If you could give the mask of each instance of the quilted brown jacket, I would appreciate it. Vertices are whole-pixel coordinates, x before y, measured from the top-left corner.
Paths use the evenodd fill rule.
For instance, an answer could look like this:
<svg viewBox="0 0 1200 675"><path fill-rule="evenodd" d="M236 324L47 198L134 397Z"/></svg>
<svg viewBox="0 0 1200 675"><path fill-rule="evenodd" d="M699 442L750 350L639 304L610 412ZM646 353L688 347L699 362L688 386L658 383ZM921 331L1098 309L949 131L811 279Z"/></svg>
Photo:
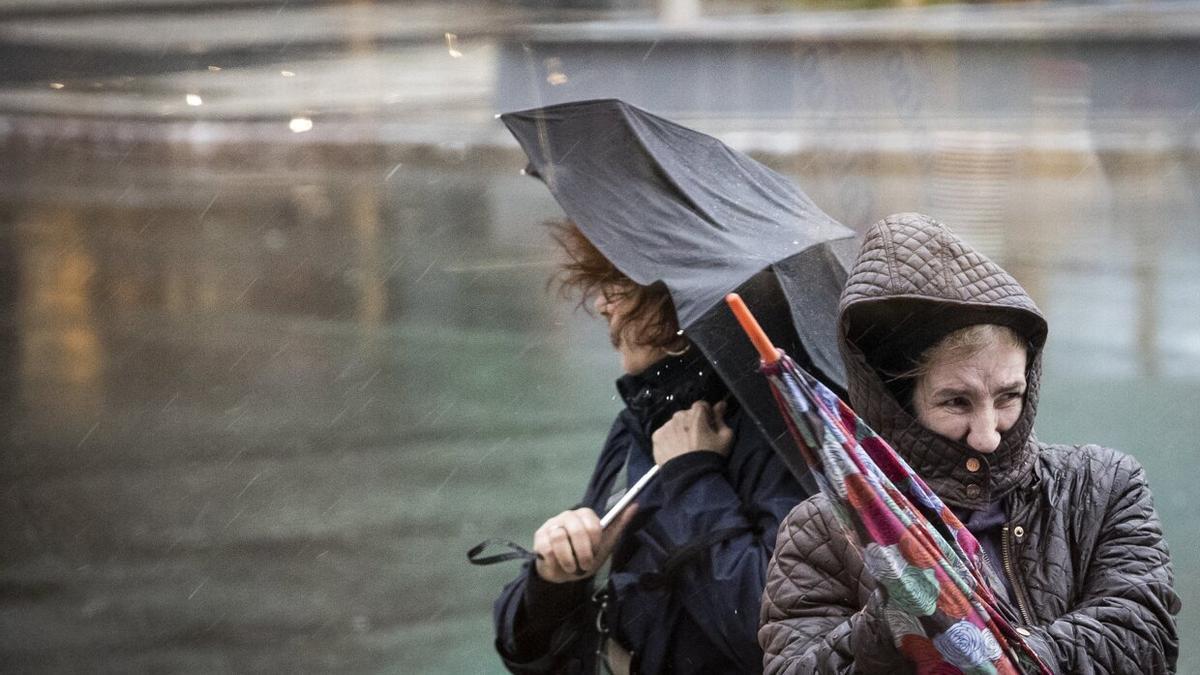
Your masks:
<svg viewBox="0 0 1200 675"><path fill-rule="evenodd" d="M1134 458L1106 447L1043 445L1033 435L1046 324L1033 302L1013 278L934 221L917 213L890 216L869 230L842 296L839 335L850 381L850 401L867 423L892 443L947 504L974 510L1000 499L1005 505L1002 566L1018 602L1012 611L1033 650L1057 673L1173 673L1179 649L1175 621L1181 602L1173 590L1170 559L1143 470ZM825 497L819 494L796 507L781 526L764 593L759 637L767 673L907 673L913 669L894 647L880 616L883 597L864 569L859 551L847 541ZM902 372L911 359L948 332L977 322L1009 325L1029 341L1027 392L1023 412L994 453L984 454L923 429L899 401L904 396L884 373Z"/></svg>

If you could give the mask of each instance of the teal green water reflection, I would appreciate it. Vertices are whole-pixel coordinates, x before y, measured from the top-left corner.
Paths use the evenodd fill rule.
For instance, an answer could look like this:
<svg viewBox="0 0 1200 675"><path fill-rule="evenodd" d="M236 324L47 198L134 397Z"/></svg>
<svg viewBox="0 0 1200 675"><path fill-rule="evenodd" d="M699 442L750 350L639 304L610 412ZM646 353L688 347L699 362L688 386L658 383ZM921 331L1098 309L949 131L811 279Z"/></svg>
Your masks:
<svg viewBox="0 0 1200 675"><path fill-rule="evenodd" d="M598 324L545 287L554 253L538 223L559 213L543 187L507 166L449 165L393 169L393 162L289 164L197 169L190 159L137 155L83 162L70 148L12 158L0 198L0 272L9 302L0 309L4 452L0 455L0 505L7 517L0 541L0 652L15 671L90 669L191 671L497 672L490 636L490 601L515 568L467 566L463 552L488 535L526 540L538 523L576 500L615 410L617 363ZM1080 169L1013 171L999 196L962 189L921 170L862 165L849 172L785 166L829 213L859 228L891 211L929 209L1001 259L1027 284L1051 320L1039 433L1045 440L1107 443L1138 455L1148 469L1176 562L1185 646L1196 639L1200 551L1194 524L1200 505L1190 484L1200 469L1200 415L1200 234L1194 165L1164 159L1130 168L1095 162ZM1200 668L1186 648L1181 672Z"/></svg>

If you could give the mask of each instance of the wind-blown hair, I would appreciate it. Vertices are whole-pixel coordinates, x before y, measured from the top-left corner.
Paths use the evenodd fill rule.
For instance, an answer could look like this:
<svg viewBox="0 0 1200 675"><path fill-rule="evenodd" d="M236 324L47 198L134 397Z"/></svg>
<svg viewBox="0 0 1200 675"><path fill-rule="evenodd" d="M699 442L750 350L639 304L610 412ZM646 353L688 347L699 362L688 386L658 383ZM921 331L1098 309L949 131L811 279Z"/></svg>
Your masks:
<svg viewBox="0 0 1200 675"><path fill-rule="evenodd" d="M626 298L631 301L628 311L612 329L616 334L625 335L626 326L637 327L626 336L638 345L674 350L687 343L681 336L677 316L668 289L660 282L647 286L639 285L619 270L585 237L576 224L569 220L548 223L552 236L566 255L566 259L551 279L550 284L557 283L560 294L569 298L578 297L579 306L590 312L589 300L607 291L609 299Z"/></svg>

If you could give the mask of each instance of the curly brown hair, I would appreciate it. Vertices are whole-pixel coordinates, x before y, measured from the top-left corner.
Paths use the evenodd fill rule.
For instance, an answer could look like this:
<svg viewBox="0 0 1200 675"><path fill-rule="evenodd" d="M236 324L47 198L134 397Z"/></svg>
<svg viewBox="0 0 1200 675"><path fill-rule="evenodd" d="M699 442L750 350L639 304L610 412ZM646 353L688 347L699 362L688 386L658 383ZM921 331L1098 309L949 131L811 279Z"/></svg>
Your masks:
<svg viewBox="0 0 1200 675"><path fill-rule="evenodd" d="M623 273L586 238L575 223L569 220L548 223L552 237L567 256L550 282L557 283L561 296L569 298L578 297L579 306L590 312L588 301L602 293L607 293L610 300L621 298L631 300L627 313L612 327L612 334L626 336L626 327L634 329L627 335L635 344L669 350L677 349L687 341L682 338L675 309L667 287L661 281L647 286L638 284Z"/></svg>

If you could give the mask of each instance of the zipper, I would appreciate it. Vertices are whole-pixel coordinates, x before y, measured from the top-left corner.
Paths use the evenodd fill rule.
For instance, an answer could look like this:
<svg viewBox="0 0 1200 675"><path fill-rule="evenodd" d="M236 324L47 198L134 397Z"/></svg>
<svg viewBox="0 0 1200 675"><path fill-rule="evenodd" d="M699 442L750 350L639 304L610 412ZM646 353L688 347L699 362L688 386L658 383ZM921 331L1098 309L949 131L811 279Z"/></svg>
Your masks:
<svg viewBox="0 0 1200 675"><path fill-rule="evenodd" d="M1023 588L1018 582L1012 562L1010 528L1007 524L1002 527L1002 549L1003 567L1009 582L1012 586L1021 616L1026 625L1034 625L1027 607Z"/></svg>

